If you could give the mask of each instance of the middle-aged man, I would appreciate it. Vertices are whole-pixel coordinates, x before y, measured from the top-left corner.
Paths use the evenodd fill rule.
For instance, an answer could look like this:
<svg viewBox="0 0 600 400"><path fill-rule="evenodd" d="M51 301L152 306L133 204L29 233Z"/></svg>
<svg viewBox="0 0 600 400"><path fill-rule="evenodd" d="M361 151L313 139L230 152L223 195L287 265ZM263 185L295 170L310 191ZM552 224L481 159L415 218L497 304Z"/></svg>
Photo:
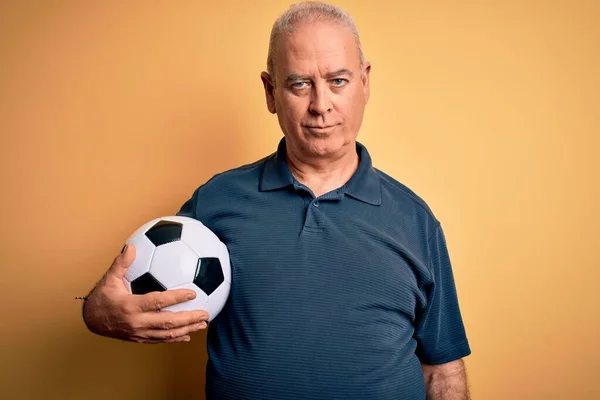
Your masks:
<svg viewBox="0 0 600 400"><path fill-rule="evenodd" d="M341 9L322 3L302 3L289 8L272 26L267 72L261 74L268 110L277 116L284 135L275 153L254 163L218 174L198 188L178 213L198 219L219 236L229 249L233 271L230 301L208 328L208 356L205 391L208 400L289 400L468 399L468 386L462 358L470 354L442 228L425 202L399 182L373 167L367 148L356 141L369 95L370 62L365 61L353 19ZM168 305L185 301L190 291L170 291L139 296L130 295L120 280L136 253L131 245L116 260L85 301L83 315L88 328L96 334L133 341L150 343L188 341L190 333L206 327L206 312L155 312Z"/></svg>

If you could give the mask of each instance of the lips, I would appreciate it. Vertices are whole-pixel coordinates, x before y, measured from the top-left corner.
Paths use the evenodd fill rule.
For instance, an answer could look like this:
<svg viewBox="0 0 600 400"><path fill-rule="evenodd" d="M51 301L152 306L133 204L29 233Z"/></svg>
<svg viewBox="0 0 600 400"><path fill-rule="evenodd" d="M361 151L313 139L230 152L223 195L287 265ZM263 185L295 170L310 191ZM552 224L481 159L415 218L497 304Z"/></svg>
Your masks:
<svg viewBox="0 0 600 400"><path fill-rule="evenodd" d="M321 136L324 135L328 135L332 134L335 130L336 126L334 125L330 125L332 126L306 126L305 129L308 132L313 135Z"/></svg>
<svg viewBox="0 0 600 400"><path fill-rule="evenodd" d="M328 130L336 127L337 125L338 124L334 124L332 125L304 125L305 128L310 130L321 131Z"/></svg>

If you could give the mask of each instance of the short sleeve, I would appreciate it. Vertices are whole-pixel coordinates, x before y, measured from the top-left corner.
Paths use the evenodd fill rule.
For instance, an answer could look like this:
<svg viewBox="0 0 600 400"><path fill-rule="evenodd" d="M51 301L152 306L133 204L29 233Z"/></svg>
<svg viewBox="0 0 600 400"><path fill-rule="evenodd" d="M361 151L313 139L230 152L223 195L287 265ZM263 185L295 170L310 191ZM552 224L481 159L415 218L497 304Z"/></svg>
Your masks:
<svg viewBox="0 0 600 400"><path fill-rule="evenodd" d="M417 316L415 335L417 342L416 354L422 363L431 365L440 364L456 360L471 354L471 350L467 338L459 306L452 268L443 231L440 224L428 242L429 262L429 267L432 273L433 281L426 289L427 303Z"/></svg>
<svg viewBox="0 0 600 400"><path fill-rule="evenodd" d="M200 188L199 188L194 191L192 196L186 201L185 201L176 215L181 216L192 218L196 218L196 205L198 192Z"/></svg>

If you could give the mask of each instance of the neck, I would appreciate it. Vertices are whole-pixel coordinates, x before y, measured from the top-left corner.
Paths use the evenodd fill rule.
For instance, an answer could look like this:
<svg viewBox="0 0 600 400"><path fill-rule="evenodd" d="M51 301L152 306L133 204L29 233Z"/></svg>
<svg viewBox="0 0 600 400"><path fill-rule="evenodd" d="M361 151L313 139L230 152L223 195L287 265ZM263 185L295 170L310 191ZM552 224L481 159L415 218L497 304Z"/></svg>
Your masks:
<svg viewBox="0 0 600 400"><path fill-rule="evenodd" d="M357 169L359 164L359 158L356 152L355 143L350 143L339 155L329 156L325 158L311 157L306 157L295 153L288 148L287 151L287 159L290 170L295 179L309 188L317 198L318 197L330 191L337 189L347 183Z"/></svg>

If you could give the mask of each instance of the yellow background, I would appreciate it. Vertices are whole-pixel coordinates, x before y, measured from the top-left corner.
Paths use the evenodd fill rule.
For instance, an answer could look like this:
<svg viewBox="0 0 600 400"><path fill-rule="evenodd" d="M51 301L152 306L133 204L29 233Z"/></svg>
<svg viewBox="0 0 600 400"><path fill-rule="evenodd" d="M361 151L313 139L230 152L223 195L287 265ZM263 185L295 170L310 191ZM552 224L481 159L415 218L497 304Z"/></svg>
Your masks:
<svg viewBox="0 0 600 400"><path fill-rule="evenodd" d="M274 19L289 3L285 1L14 1L0 3L0 43L1 303L0 399L203 399L205 333L194 334L192 343L160 346L138 345L97 337L84 330L78 299L100 278L132 230L153 217L173 214L199 184L218 172L258 159L274 150L281 134L275 117L266 111L259 75L265 65L269 32ZM372 70L372 94L359 139L368 146L376 166L408 185L429 203L446 230L464 317L473 352L467 361L474 399L599 399L599 219L598 212L600 105L600 4L596 1L339 1L355 16Z"/></svg>

